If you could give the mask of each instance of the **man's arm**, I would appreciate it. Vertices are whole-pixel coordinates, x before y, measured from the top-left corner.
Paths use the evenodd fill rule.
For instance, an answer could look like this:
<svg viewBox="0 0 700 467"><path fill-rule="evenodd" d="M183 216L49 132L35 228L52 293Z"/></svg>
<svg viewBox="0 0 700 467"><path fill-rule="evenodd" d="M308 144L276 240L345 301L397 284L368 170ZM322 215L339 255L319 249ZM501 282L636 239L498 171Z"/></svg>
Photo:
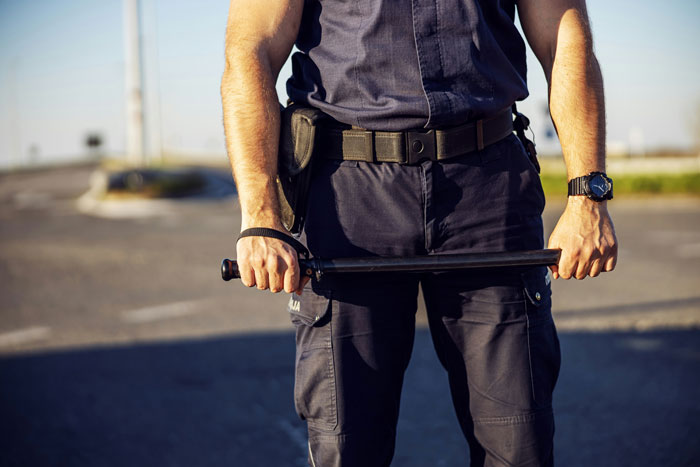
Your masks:
<svg viewBox="0 0 700 467"><path fill-rule="evenodd" d="M543 67L549 86L549 108L561 143L569 180L592 172L605 170L605 114L602 75L592 47L592 38L584 0L519 0L518 11L522 27L530 45ZM617 257L617 242L612 221L607 210L607 200L599 203L582 196L570 196L565 210L550 237L548 247L563 249L558 266L552 266L553 277L584 279L587 275L595 277L602 271L614 270Z"/></svg>
<svg viewBox="0 0 700 467"><path fill-rule="evenodd" d="M295 42L303 9L303 0L231 0L226 35L226 63L221 85L222 103L228 155L237 187L242 216L241 230L253 227L267 227L286 232L280 220L275 184L280 120L278 97L275 90L276 79ZM287 244L278 240L264 237L245 237L237 243L237 256L242 282L246 285L278 292L284 289L287 293L300 289L299 270L295 251Z"/></svg>

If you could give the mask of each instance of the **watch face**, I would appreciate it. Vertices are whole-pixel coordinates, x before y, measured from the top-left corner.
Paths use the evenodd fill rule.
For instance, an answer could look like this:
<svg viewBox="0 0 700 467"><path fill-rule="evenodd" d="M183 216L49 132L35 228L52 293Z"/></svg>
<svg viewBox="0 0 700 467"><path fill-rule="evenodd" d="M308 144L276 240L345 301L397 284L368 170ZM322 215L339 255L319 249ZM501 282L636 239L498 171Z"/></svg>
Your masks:
<svg viewBox="0 0 700 467"><path fill-rule="evenodd" d="M596 175L591 178L588 185L590 190L595 196L602 197L606 195L610 188L608 181L601 175Z"/></svg>

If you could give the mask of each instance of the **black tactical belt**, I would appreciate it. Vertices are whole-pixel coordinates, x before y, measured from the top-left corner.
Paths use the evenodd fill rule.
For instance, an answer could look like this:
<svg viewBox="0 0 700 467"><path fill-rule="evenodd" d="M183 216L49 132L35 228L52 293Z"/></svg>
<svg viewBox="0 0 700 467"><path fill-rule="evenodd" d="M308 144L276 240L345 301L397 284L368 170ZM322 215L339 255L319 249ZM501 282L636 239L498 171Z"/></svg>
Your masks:
<svg viewBox="0 0 700 467"><path fill-rule="evenodd" d="M391 162L403 164L415 164L425 160L441 161L477 150L480 150L504 138L513 132L512 110L508 107L490 118L442 130L423 130L396 132L373 131L348 127L346 128L323 125L320 129L316 143L318 155L329 159L374 162Z"/></svg>

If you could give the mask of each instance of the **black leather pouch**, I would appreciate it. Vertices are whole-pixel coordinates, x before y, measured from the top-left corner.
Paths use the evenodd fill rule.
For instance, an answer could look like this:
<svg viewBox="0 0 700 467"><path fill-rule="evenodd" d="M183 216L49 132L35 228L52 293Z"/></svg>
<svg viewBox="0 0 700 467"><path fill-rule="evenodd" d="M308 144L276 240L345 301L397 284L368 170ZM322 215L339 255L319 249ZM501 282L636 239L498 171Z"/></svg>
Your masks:
<svg viewBox="0 0 700 467"><path fill-rule="evenodd" d="M321 120L328 118L326 114L317 109L298 104L291 104L281 111L281 125L278 162L277 190L283 224L292 234L299 234L303 227L308 200L311 175L312 161L318 125Z"/></svg>

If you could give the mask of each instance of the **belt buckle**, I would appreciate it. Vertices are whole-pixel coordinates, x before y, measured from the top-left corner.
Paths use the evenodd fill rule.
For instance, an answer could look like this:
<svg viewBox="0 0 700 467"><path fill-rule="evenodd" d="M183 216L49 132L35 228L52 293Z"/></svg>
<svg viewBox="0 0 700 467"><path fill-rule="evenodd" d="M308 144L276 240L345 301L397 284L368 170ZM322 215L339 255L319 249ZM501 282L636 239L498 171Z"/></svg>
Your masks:
<svg viewBox="0 0 700 467"><path fill-rule="evenodd" d="M413 165L425 160L437 160L436 153L436 141L435 130L428 130L426 131L409 131L405 133L406 137L406 165Z"/></svg>

